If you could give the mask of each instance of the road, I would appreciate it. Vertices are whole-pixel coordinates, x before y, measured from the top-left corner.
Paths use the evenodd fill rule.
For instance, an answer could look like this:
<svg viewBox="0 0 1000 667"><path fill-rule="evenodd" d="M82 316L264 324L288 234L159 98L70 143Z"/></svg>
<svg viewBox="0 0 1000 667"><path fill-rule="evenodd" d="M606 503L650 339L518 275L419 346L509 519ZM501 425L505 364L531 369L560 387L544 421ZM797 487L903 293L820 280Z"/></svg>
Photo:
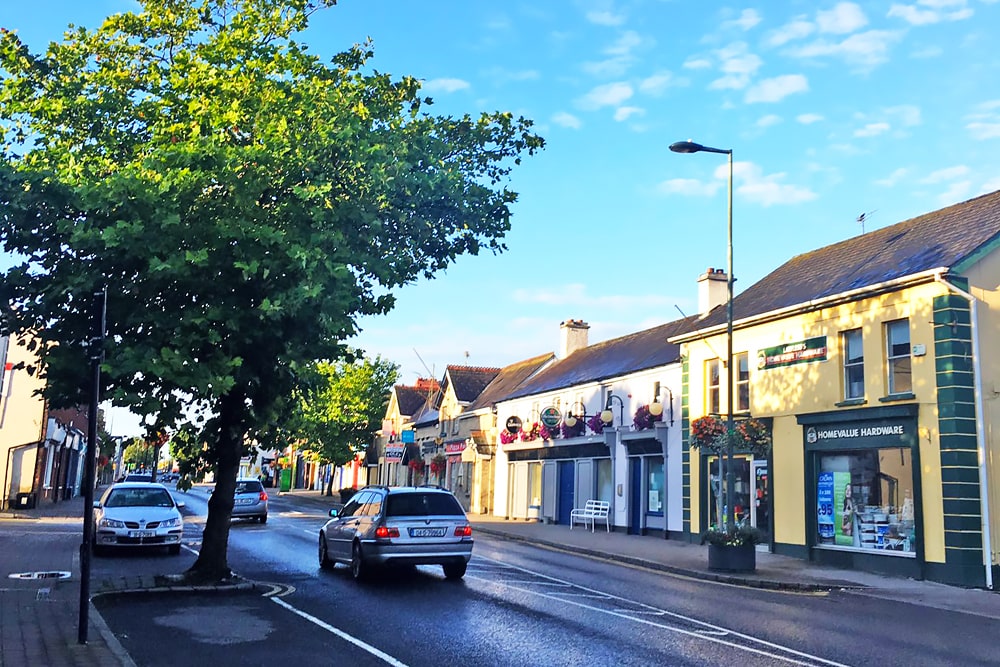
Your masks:
<svg viewBox="0 0 1000 667"><path fill-rule="evenodd" d="M463 582L447 582L437 566L396 572L366 586L354 583L345 567L320 571L316 553L318 527L325 521L322 512L281 496L272 500L269 524L233 522L229 551L230 566L243 577L270 584L265 591L223 596L188 595L99 598L95 601L105 620L138 665L176 665L180 655L187 664L292 665L297 663L371 665L814 665L996 665L1000 660L1000 621L842 592L823 594L797 594L741 588L683 578L478 535L473 559ZM156 553L94 559L94 578L139 571L180 572L195 559L208 496L197 490L179 496L186 500L186 550L179 557Z"/></svg>

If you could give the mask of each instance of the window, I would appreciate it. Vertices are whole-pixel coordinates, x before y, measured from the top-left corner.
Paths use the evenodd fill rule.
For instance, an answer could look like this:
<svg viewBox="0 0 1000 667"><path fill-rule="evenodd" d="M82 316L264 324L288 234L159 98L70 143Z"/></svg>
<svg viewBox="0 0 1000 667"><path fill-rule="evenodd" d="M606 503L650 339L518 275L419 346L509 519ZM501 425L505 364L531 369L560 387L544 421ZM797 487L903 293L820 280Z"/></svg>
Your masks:
<svg viewBox="0 0 1000 667"><path fill-rule="evenodd" d="M908 320L904 319L886 323L885 328L887 348L887 358L888 390L889 394L900 394L912 391L912 380L910 350L910 341Z"/></svg>
<svg viewBox="0 0 1000 667"><path fill-rule="evenodd" d="M597 498L604 501L613 502L613 489L612 466L611 459L598 459L596 462L597 476Z"/></svg>
<svg viewBox="0 0 1000 667"><path fill-rule="evenodd" d="M844 399L856 399L863 398L865 393L862 336L861 328L841 333L841 343L844 372Z"/></svg>
<svg viewBox="0 0 1000 667"><path fill-rule="evenodd" d="M736 392L737 402L735 407L736 411L747 412L750 410L749 354L744 352L736 355L735 360L735 364L737 371L737 375L735 379L736 385Z"/></svg>
<svg viewBox="0 0 1000 667"><path fill-rule="evenodd" d="M534 506L541 507L542 488L542 465L539 461L533 463L529 463L528 468L529 505Z"/></svg>
<svg viewBox="0 0 1000 667"><path fill-rule="evenodd" d="M706 362L705 370L706 384L706 413L713 414L720 414L720 362L717 358Z"/></svg>
<svg viewBox="0 0 1000 667"><path fill-rule="evenodd" d="M665 509L665 489L664 466L663 457L651 457L648 459L647 472L647 482L648 500L647 511L651 514L663 514Z"/></svg>

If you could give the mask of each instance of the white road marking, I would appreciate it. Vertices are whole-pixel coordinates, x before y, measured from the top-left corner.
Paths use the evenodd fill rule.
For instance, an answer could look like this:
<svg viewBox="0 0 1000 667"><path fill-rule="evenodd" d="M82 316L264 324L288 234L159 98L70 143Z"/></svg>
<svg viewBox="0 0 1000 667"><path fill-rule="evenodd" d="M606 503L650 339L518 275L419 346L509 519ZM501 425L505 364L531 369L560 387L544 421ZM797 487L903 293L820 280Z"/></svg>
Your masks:
<svg viewBox="0 0 1000 667"><path fill-rule="evenodd" d="M320 619L294 607L278 597L272 597L269 598L277 604L311 622L323 629L356 646L387 663L396 667L407 667L406 664L370 645L325 622Z"/></svg>
<svg viewBox="0 0 1000 667"><path fill-rule="evenodd" d="M618 600L639 606L645 610L658 612L663 616L671 618L697 626L701 626L702 630L688 630L661 622L635 617L640 611L622 611L600 608L574 600L564 594L545 592L516 585L506 582L466 575L469 578L477 579L493 585L506 586L522 592L553 600L559 601L592 611L605 614L730 647L793 664L804 665L822 664L834 667L847 667L846 665L809 654L694 618L629 600L625 598L563 580L527 569L483 556L476 557L553 582L557 582L610 599ZM729 639L720 639L721 636L736 638L764 647L758 648L742 645ZM802 658L799 660L782 653Z"/></svg>

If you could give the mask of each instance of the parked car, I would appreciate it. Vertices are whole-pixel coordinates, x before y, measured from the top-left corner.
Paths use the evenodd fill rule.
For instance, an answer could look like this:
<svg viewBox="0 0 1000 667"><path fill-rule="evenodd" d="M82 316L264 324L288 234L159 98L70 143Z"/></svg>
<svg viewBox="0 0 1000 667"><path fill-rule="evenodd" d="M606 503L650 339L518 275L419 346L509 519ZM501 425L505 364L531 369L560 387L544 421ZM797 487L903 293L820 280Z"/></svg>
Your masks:
<svg viewBox="0 0 1000 667"><path fill-rule="evenodd" d="M329 510L330 519L319 531L319 560L321 567L330 568L337 563L349 564L354 580L365 580L377 566L434 564L442 566L446 579L459 579L465 575L474 544L471 526L461 505L450 491L437 487L399 487L369 486L358 491L343 508Z"/></svg>
<svg viewBox="0 0 1000 667"><path fill-rule="evenodd" d="M236 483L232 518L247 518L254 519L262 523L266 523L268 518L268 495L259 479L238 479Z"/></svg>
<svg viewBox="0 0 1000 667"><path fill-rule="evenodd" d="M95 555L101 555L107 548L121 547L166 546L170 554L179 554L183 530L183 520L179 510L185 504L176 502L168 490L162 484L147 482L131 482L127 481L109 486L99 501L94 503L94 521L92 535L92 549Z"/></svg>
<svg viewBox="0 0 1000 667"><path fill-rule="evenodd" d="M152 482L153 480L152 475L147 473L130 473L125 476L123 481L128 482Z"/></svg>

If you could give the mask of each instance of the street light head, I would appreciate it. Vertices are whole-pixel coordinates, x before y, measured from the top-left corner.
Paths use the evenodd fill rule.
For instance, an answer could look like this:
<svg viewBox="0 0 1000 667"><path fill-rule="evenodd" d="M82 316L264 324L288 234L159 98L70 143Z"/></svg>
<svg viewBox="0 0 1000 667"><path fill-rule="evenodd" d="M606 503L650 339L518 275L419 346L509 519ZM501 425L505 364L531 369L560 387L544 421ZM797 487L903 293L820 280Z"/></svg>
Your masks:
<svg viewBox="0 0 1000 667"><path fill-rule="evenodd" d="M699 144L689 141L680 141L671 144L669 148L671 151L679 153L693 153L701 151L704 147Z"/></svg>

